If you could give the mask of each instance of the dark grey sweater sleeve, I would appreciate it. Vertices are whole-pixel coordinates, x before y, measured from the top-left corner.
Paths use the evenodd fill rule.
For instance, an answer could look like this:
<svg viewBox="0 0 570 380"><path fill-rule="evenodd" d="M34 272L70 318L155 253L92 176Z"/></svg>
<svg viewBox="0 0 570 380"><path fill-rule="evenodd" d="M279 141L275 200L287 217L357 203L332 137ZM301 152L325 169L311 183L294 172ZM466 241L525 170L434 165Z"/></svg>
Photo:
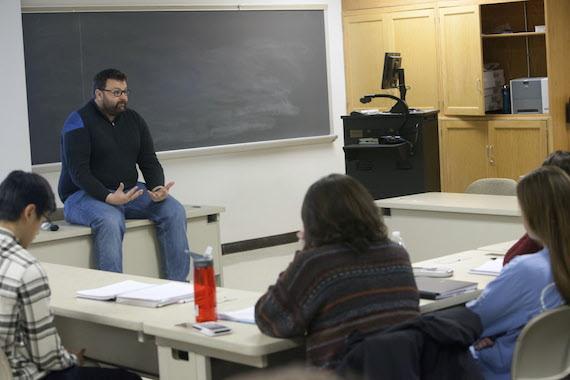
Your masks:
<svg viewBox="0 0 570 380"><path fill-rule="evenodd" d="M85 126L81 117L76 111L69 116L64 125L62 140L62 151L67 164L69 174L73 183L93 197L104 202L107 196L110 192L91 172L90 163L91 146L89 132Z"/></svg>

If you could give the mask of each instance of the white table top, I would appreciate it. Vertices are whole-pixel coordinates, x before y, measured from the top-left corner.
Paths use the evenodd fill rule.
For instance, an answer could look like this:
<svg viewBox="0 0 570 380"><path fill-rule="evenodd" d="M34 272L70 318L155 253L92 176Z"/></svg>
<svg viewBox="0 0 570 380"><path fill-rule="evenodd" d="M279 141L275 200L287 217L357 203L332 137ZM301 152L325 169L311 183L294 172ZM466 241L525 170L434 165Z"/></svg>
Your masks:
<svg viewBox="0 0 570 380"><path fill-rule="evenodd" d="M512 216L521 216L516 196L506 196L458 193L430 192L424 193L378 200L375 202L378 207L411 210L437 211L446 212L481 214Z"/></svg>
<svg viewBox="0 0 570 380"><path fill-rule="evenodd" d="M510 240L512 241L508 241L489 245L477 248L479 250L493 253L504 256L509 249L518 241L516 240Z"/></svg>
<svg viewBox="0 0 570 380"><path fill-rule="evenodd" d="M234 330L233 334L213 338L202 335L193 329L175 326L185 322L195 322L195 313L193 303L169 305L161 308L148 308L102 301L75 298L75 292L79 290L101 287L129 279L137 281L161 284L169 281L141 276L105 272L91 269L79 268L56 264L41 263L47 273L52 291L51 307L56 315L144 333L183 341L197 346L255 356L263 355L300 346L300 341L273 338L262 334L256 325L222 321ZM254 305L261 293L223 288L217 288L218 311L233 311Z"/></svg>
<svg viewBox="0 0 570 380"><path fill-rule="evenodd" d="M426 312L444 308L460 304L476 298L489 282L496 278L495 276L472 274L468 271L492 259L502 260L502 258L498 258L493 253L479 250L471 250L462 252L424 261L419 262L412 264L415 266L444 266L453 268L454 272L453 276L448 278L461 281L470 281L478 283L478 292L468 293L455 297L436 301L420 299L420 307L422 312Z"/></svg>

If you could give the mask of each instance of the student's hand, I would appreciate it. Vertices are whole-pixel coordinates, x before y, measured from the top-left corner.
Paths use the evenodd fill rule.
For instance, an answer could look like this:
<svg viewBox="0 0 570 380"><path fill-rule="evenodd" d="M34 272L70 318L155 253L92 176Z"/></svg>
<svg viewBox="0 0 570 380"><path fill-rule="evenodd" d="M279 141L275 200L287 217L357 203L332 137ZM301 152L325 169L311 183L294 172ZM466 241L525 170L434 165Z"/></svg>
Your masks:
<svg viewBox="0 0 570 380"><path fill-rule="evenodd" d="M87 349L82 349L79 351L74 353L77 358L78 364L78 366L83 366L85 362L85 355L84 357L85 351Z"/></svg>
<svg viewBox="0 0 570 380"><path fill-rule="evenodd" d="M174 182L172 181L163 186L159 186L155 187L152 191L149 191L149 195L154 202L160 202L167 198L169 194L169 190L174 186Z"/></svg>
<svg viewBox="0 0 570 380"><path fill-rule="evenodd" d="M107 195L105 202L114 205L122 205L127 203L137 198L143 194L143 190L135 186L127 192L124 192L124 185L121 181L116 191Z"/></svg>
<svg viewBox="0 0 570 380"><path fill-rule="evenodd" d="M475 350L479 351L483 349L488 348L493 346L495 342L491 338L487 337L485 337L476 342L473 346L475 349Z"/></svg>

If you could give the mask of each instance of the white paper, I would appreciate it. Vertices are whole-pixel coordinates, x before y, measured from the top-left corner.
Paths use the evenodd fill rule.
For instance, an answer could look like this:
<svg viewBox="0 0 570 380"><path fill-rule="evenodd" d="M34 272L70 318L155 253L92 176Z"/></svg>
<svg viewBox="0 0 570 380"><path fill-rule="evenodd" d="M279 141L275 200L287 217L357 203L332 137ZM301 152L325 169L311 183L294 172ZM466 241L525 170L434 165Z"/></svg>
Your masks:
<svg viewBox="0 0 570 380"><path fill-rule="evenodd" d="M110 300L115 299L117 295L146 288L155 286L155 284L144 283L130 280L125 281L121 282L98 288L76 291L76 297L80 298L84 298L98 300Z"/></svg>
<svg viewBox="0 0 570 380"><path fill-rule="evenodd" d="M194 294L193 285L185 282L171 282L161 285L156 285L149 287L118 295L117 299L125 299L138 300L161 303L171 301L188 300L192 299Z"/></svg>
<svg viewBox="0 0 570 380"><path fill-rule="evenodd" d="M255 311L254 306L243 309L234 311L222 312L218 312L218 318L222 320L245 323L250 324L255 324Z"/></svg>
<svg viewBox="0 0 570 380"><path fill-rule="evenodd" d="M495 276L498 276L502 270L503 264L501 259L496 259L494 260L490 260L479 266L475 268L470 269L468 273L475 274Z"/></svg>

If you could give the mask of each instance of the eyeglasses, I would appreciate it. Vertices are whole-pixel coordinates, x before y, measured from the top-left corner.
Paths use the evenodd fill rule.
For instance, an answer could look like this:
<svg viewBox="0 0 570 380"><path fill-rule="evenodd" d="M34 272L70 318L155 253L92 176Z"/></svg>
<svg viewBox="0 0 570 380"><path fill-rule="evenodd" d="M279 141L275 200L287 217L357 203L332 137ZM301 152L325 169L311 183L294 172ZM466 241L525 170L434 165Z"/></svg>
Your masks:
<svg viewBox="0 0 570 380"><path fill-rule="evenodd" d="M131 92L130 89L123 90L119 89L107 90L109 89L99 89L102 91L108 92L112 94L115 97L119 97L124 94L124 95L129 96Z"/></svg>

